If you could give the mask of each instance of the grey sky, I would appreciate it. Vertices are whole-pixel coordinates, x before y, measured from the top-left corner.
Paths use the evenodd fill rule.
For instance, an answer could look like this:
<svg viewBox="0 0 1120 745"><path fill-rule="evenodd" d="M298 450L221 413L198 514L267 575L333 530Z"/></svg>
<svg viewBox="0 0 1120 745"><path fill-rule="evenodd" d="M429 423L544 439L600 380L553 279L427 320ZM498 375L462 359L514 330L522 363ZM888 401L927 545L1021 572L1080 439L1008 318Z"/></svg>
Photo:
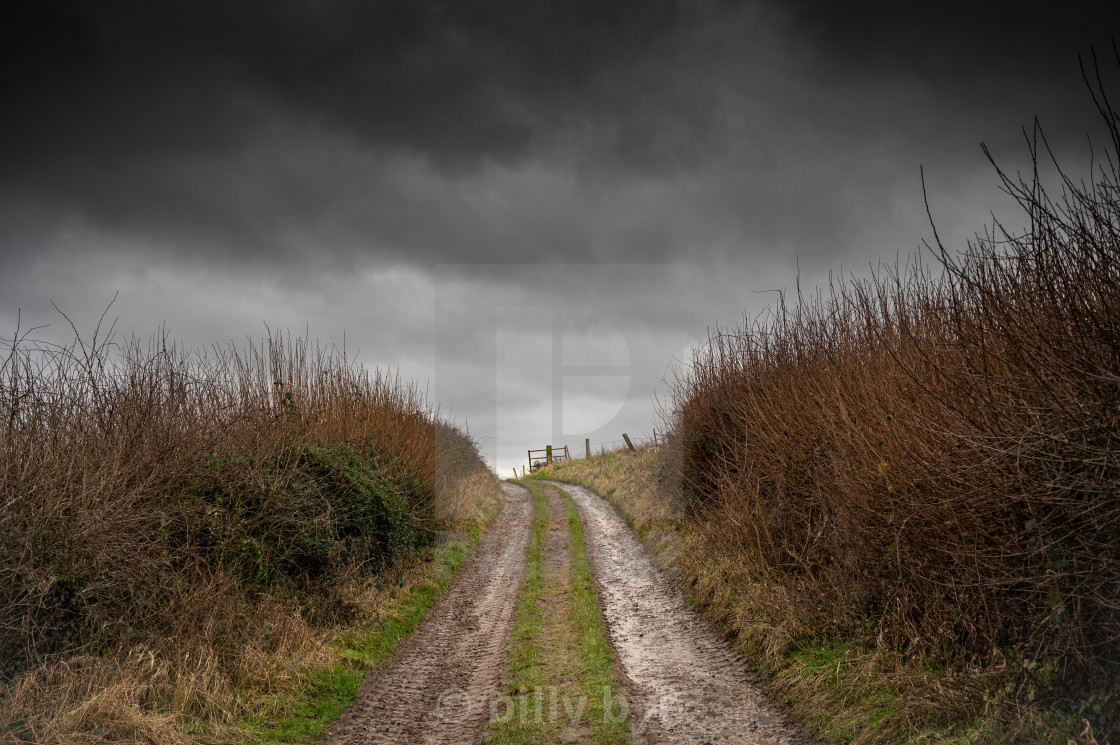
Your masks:
<svg viewBox="0 0 1120 745"><path fill-rule="evenodd" d="M1011 169L1023 165L1022 128L1037 114L1070 172L1087 176L1088 145L1098 126L1078 71L1077 54L1110 49L1104 3L1045 17L983 6L633 0L476 1L70 2L7 3L0 13L0 63L5 111L0 142L0 329L14 329L17 311L30 323L53 322L45 334L65 333L52 299L88 329L116 291L120 330L147 335L162 322L189 346L262 334L265 323L342 344L368 365L390 366L429 384L443 410L469 425L500 474L523 462L526 447L610 440L656 427L651 399L672 360L681 360L710 327L755 314L774 300L767 290L814 285L839 268L865 275L870 264L913 253L928 234L918 170L923 165L938 229L952 248L985 225L990 209L1017 222L978 146L984 140ZM559 365L629 365L628 377L570 375L554 384Z"/></svg>

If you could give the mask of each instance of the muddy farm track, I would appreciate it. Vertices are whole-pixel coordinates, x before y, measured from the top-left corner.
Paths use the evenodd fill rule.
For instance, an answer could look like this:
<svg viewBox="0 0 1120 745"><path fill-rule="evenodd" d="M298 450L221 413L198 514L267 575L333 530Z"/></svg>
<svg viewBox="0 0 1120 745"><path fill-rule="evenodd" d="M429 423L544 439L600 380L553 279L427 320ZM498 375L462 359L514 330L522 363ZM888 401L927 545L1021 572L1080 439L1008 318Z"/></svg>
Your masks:
<svg viewBox="0 0 1120 745"><path fill-rule="evenodd" d="M616 509L589 490L568 484L556 484L573 496L583 528L586 550L608 636L630 704L630 743L666 744L733 743L798 744L812 742L772 701L758 680L709 625L689 607L680 592L664 576ZM370 675L353 705L326 736L325 745L357 745L365 743L482 743L487 740L490 696L501 686L513 618L525 568L533 521L533 497L521 486L505 483L505 505L483 537L474 558L458 574L439 603L391 660Z"/></svg>
<svg viewBox="0 0 1120 745"><path fill-rule="evenodd" d="M323 741L327 745L439 743L461 745L483 741L489 716L488 697L490 689L500 683L508 645L510 627L524 571L533 518L533 499L525 488L504 483L505 503L482 538L474 557L456 576L444 596L413 634L398 649L395 655L367 678L354 705L342 716Z"/></svg>

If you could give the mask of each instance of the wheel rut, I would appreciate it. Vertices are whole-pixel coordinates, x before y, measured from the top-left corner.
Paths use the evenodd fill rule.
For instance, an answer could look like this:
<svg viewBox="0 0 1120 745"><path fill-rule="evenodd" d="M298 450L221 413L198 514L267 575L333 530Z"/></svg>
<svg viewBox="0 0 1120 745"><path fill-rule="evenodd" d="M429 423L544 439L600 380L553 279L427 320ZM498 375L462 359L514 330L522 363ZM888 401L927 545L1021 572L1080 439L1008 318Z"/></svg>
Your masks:
<svg viewBox="0 0 1120 745"><path fill-rule="evenodd" d="M665 578L628 524L611 505L586 487L557 483L572 496L579 512L587 551L610 641L630 688L632 742L667 744L733 743L800 744L814 742L785 717L758 679L703 617L689 606L680 591Z"/></svg>
<svg viewBox="0 0 1120 745"><path fill-rule="evenodd" d="M355 703L325 736L323 745L359 745L387 743L463 744L483 742L489 717L488 694L500 682L508 648L511 624L525 566L533 519L533 500L526 488L503 482L504 504L481 539L473 558L458 572L442 598L408 639L402 642L394 656L368 675Z"/></svg>

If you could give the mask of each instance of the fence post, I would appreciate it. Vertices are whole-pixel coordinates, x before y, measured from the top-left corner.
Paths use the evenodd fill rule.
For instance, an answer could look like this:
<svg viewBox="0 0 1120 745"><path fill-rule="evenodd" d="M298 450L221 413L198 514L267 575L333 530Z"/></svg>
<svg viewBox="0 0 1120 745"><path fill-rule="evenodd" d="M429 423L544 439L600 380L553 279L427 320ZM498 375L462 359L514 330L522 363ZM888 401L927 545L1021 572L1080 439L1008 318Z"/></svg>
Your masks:
<svg viewBox="0 0 1120 745"><path fill-rule="evenodd" d="M553 463L552 446L547 444L546 449L546 464L550 466Z"/></svg>
<svg viewBox="0 0 1120 745"><path fill-rule="evenodd" d="M514 478L515 480L518 478L516 466L513 469L514 474Z"/></svg>
<svg viewBox="0 0 1120 745"><path fill-rule="evenodd" d="M568 445L565 444L564 446L565 460L570 460L571 457Z"/></svg>
<svg viewBox="0 0 1120 745"><path fill-rule="evenodd" d="M585 444L586 458L591 458L591 451L589 438L585 438Z"/></svg>
<svg viewBox="0 0 1120 745"><path fill-rule="evenodd" d="M657 437L657 433L655 429L653 431L653 442L654 446L658 445Z"/></svg>
<svg viewBox="0 0 1120 745"><path fill-rule="evenodd" d="M635 448L627 434L623 432L622 436L625 442L628 447L632 452L636 452Z"/></svg>

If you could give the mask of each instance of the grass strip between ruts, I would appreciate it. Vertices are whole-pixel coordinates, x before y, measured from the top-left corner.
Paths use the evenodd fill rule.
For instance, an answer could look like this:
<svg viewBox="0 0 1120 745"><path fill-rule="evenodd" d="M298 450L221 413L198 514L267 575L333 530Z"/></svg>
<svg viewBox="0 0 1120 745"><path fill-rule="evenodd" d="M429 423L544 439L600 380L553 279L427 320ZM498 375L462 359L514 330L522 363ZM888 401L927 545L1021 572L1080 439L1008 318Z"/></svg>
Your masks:
<svg viewBox="0 0 1120 745"><path fill-rule="evenodd" d="M531 743L553 743L560 739L590 742L600 745L619 745L628 742L627 708L622 698L594 589L583 542L583 533L576 508L569 495L556 488L565 501L570 563L567 577L548 576L542 547L549 520L548 498L541 484L522 482L534 495L536 515L528 565L513 629L503 701L491 726L489 742L495 745L527 745ZM564 611L559 617L542 614L542 598L565 584ZM554 700L561 689L564 697L562 707ZM563 640L563 648L556 648L557 640Z"/></svg>

